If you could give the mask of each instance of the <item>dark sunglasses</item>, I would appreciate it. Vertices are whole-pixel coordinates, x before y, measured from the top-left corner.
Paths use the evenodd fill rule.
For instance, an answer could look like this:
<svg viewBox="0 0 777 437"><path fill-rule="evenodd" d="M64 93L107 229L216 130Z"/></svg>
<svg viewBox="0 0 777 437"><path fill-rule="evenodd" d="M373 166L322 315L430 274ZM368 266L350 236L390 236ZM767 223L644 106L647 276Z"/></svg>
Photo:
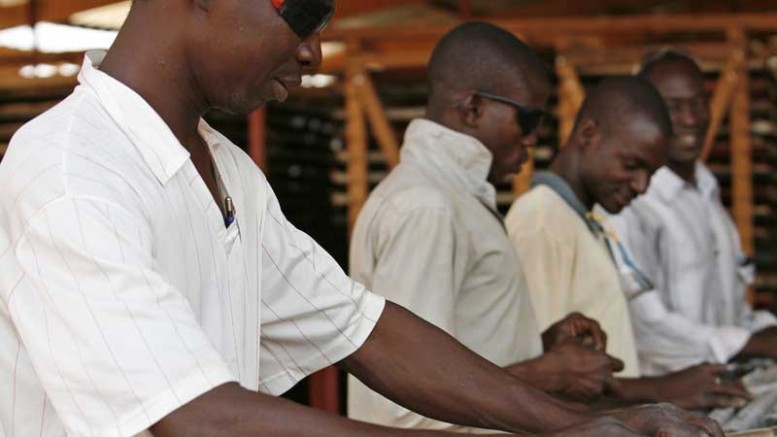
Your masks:
<svg viewBox="0 0 777 437"><path fill-rule="evenodd" d="M299 37L303 39L314 33L322 31L334 14L335 10L335 0L271 0L272 4L281 16L295 33Z"/></svg>
<svg viewBox="0 0 777 437"><path fill-rule="evenodd" d="M546 111L536 108L526 106L515 100L495 94L477 91L474 94L478 96L492 100L512 106L516 109L516 120L524 135L529 135L535 132L541 124L546 114Z"/></svg>

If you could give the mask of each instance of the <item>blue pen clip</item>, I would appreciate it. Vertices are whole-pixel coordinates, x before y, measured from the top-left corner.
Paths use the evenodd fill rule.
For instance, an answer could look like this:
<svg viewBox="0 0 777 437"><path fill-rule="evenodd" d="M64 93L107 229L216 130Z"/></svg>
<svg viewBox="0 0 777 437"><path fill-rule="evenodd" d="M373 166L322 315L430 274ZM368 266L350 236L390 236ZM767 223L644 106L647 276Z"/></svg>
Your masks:
<svg viewBox="0 0 777 437"><path fill-rule="evenodd" d="M225 216L224 220L225 222L225 226L228 227L235 221L235 209L233 201L231 197L227 196L225 199Z"/></svg>

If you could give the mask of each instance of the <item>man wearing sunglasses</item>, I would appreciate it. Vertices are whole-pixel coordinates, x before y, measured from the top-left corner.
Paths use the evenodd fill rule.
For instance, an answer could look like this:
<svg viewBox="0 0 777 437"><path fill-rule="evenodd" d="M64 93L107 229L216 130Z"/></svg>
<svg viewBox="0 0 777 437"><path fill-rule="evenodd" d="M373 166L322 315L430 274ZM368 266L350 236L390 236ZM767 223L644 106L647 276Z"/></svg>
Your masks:
<svg viewBox="0 0 777 437"><path fill-rule="evenodd" d="M318 33L335 7L329 0L135 0L125 23L109 53L88 53L73 95L18 131L0 167L0 390L0 435L17 437L106 436L396 436L407 432L367 425L295 405L274 397L317 369L336 363L400 402L439 419L506 430L545 431L578 424L577 432L633 434L629 426L650 435L666 432L673 436L722 435L714 423L685 418L682 413L658 407L622 412L617 419L595 420L532 388L460 346L448 336L350 280L324 251L285 219L274 194L261 172L242 151L200 119L211 107L244 114L271 100L284 100L305 67L316 67L322 59Z"/></svg>
<svg viewBox="0 0 777 437"><path fill-rule="evenodd" d="M739 383L723 383L719 374L725 366L700 365L658 378L641 376L626 295L642 292L631 285L640 277L638 269L629 269L629 255L593 209L596 204L612 215L617 213L646 191L652 174L665 162L672 129L668 112L658 92L646 81L633 77L606 78L590 92L582 106L570 138L553 161L548 172L535 175L533 188L514 202L506 217L505 224L512 243L521 257L540 328L548 326L558 317L571 311L581 311L598 321L608 334L609 352L626 363L626 372L608 383L606 394L620 402L671 402L686 408L696 409L742 405L750 396Z"/></svg>
<svg viewBox="0 0 777 437"><path fill-rule="evenodd" d="M487 23L467 23L454 29L439 42L432 55L428 69L430 94L425 118L412 121L407 130L399 164L371 194L357 220L351 242L350 264L352 276L375 292L407 308L442 329L484 357L540 389L582 402L596 399L622 363L602 352L606 342L597 324L580 315L560 314L557 320L568 317L546 331L541 340L520 262L509 242L496 207L495 186L520 170L537 138L549 90L546 70L532 50L511 34ZM463 430L459 427L409 412L352 378L349 385L349 415L354 418L390 426ZM556 343L551 337L560 330L577 334Z"/></svg>

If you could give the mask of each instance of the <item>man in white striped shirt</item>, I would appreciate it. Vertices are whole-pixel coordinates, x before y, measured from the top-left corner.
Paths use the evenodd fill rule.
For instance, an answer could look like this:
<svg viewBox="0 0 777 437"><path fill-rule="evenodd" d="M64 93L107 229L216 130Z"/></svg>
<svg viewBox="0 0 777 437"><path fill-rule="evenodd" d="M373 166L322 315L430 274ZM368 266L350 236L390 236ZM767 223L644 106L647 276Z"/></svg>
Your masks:
<svg viewBox="0 0 777 437"><path fill-rule="evenodd" d="M312 239L295 229L284 217L264 176L241 150L201 121L201 114L214 107L244 114L271 99L285 100L287 87L299 84L301 68L320 64L319 32L335 7L329 0L135 0L123 28L108 55L90 54L85 61L75 92L59 105L23 127L13 139L0 170L0 434L5 437L266 435L289 436L394 436L407 432L367 425L301 407L274 397L311 372L336 362L391 399L440 420L505 430L550 431L577 424L569 433L661 434L682 437L704 434L721 436L715 423L660 406L624 411L615 418L595 420L528 386L464 348L443 333L350 280Z"/></svg>

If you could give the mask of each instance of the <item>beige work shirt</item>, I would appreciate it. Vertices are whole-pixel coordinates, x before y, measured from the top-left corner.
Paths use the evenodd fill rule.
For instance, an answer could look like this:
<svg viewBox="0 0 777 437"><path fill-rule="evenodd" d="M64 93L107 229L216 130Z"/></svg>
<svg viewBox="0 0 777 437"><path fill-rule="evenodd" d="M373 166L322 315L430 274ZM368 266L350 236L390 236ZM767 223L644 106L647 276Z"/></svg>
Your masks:
<svg viewBox="0 0 777 437"><path fill-rule="evenodd" d="M546 329L553 323L571 312L579 312L598 321L608 336L608 353L624 361L625 368L618 376L637 377L639 373L635 341L626 300L621 287L620 277L607 247L601 238L597 238L580 215L552 189L540 184L515 201L506 217L505 223L511 241L522 261L537 319L541 330Z"/></svg>
<svg viewBox="0 0 777 437"><path fill-rule="evenodd" d="M401 162L371 194L357 220L351 243L350 266L352 276L373 291L407 308L446 331L468 347L498 365L503 366L535 357L542 353L542 346L520 262L509 242L496 208L495 189L486 179L491 165L492 154L479 141L427 120L414 120L408 128L401 154ZM349 416L360 420L398 427L446 429L466 432L471 430L426 418L399 407L352 378L349 382Z"/></svg>

